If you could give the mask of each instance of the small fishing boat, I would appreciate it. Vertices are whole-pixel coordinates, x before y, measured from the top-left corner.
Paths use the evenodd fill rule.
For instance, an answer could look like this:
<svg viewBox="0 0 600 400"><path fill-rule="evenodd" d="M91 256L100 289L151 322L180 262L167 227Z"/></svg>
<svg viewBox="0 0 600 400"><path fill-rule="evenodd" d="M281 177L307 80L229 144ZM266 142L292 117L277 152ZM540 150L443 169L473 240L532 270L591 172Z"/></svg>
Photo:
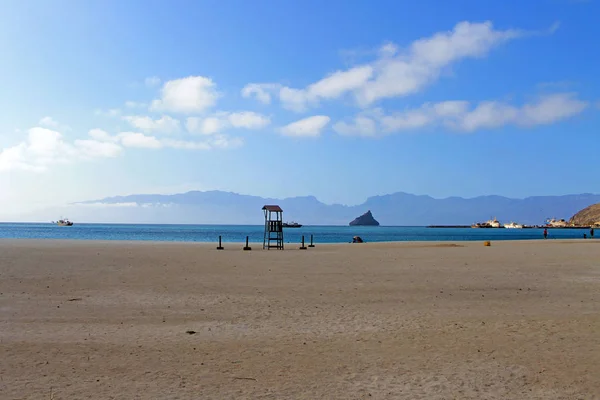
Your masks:
<svg viewBox="0 0 600 400"><path fill-rule="evenodd" d="M60 220L56 221L56 224L60 226L72 226L73 224L74 223L67 218L62 219L62 217Z"/></svg>
<svg viewBox="0 0 600 400"><path fill-rule="evenodd" d="M285 222L281 225L284 227L289 228L298 228L302 227L302 224L300 224L294 221L290 221L292 222Z"/></svg>

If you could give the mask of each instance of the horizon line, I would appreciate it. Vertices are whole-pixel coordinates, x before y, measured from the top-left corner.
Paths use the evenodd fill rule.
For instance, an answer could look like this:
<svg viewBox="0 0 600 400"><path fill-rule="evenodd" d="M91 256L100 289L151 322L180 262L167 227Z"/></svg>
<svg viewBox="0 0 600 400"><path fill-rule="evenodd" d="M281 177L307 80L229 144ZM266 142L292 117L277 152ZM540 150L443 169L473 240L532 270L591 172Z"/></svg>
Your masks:
<svg viewBox="0 0 600 400"><path fill-rule="evenodd" d="M247 194L232 191L220 190L216 189L214 190L191 190L183 192L167 193L136 193L125 195L119 195L109 196L95 200L86 200L68 203L64 206L74 206L83 204L98 203L102 203L103 201L120 197L125 198L135 196L170 196L183 195L191 193L211 193L216 192L248 197L254 197L266 200L274 200L283 201L301 198L313 198L322 204L330 206L336 206L355 207L363 205L371 199L379 197L391 196L401 194L417 197L427 197L436 200L459 199L470 200L487 197L499 197L511 200L523 200L531 198L548 197L587 196L599 196L600 194L588 192L584 193L575 193L544 195L531 195L523 197L510 197L505 195L495 194L486 194L469 197L464 197L456 195L443 197L436 197L426 194L418 194L400 191L390 193L368 196L363 202L355 204L333 203L326 203L320 200L314 195L301 195L279 198L259 195Z"/></svg>

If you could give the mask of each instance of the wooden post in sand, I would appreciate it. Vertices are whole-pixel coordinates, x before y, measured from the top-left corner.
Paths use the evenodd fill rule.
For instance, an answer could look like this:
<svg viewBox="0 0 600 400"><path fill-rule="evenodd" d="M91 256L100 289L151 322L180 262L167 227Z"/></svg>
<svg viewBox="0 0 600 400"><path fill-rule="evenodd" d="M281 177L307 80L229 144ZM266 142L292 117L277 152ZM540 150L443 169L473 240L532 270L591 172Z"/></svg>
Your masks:
<svg viewBox="0 0 600 400"><path fill-rule="evenodd" d="M316 246L313 243L313 234L311 234L310 237L310 245L307 247L313 248Z"/></svg>
<svg viewBox="0 0 600 400"><path fill-rule="evenodd" d="M307 248L305 246L304 239L304 235L302 235L301 243L301 247L298 249L302 250L306 250Z"/></svg>
<svg viewBox="0 0 600 400"><path fill-rule="evenodd" d="M243 249L244 251L248 251L251 250L251 247L249 247L249 239L247 235L246 238L246 244L244 248Z"/></svg>
<svg viewBox="0 0 600 400"><path fill-rule="evenodd" d="M222 239L221 235L219 235L218 244L217 250L223 250L224 248L222 246Z"/></svg>

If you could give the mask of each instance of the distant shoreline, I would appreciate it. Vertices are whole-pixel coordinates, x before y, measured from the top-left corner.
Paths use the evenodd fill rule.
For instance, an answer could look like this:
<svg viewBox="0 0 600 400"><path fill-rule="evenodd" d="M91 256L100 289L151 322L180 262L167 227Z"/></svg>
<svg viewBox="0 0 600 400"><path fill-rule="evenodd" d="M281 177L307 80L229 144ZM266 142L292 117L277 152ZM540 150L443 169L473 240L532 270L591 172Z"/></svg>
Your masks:
<svg viewBox="0 0 600 400"><path fill-rule="evenodd" d="M524 226L521 228L515 228L518 229L571 229L575 230L584 229L591 229L593 226L570 226L566 227L550 226ZM426 228L449 228L462 229L466 228L479 229L509 229L504 227L496 227L498 228L490 227L480 227L474 228L468 225L430 225Z"/></svg>
<svg viewBox="0 0 600 400"><path fill-rule="evenodd" d="M0 239L47 239L87 241L106 240L113 242L122 241L214 243L221 239L223 243L244 243L246 239L255 246L262 244L264 236L264 225L151 225L129 224L125 225L109 224L76 224L72 226L60 226L49 224L0 224ZM313 240L315 244L326 243L347 243L352 241L354 236L360 236L364 242L408 242L421 241L444 242L463 242L485 240L533 240L543 238L542 229L506 229L478 228L431 229L424 227L390 227L310 226L303 226L302 228L284 229L284 243L300 243L303 237L307 245ZM581 239L588 231L584 229L560 228L550 228L550 239Z"/></svg>

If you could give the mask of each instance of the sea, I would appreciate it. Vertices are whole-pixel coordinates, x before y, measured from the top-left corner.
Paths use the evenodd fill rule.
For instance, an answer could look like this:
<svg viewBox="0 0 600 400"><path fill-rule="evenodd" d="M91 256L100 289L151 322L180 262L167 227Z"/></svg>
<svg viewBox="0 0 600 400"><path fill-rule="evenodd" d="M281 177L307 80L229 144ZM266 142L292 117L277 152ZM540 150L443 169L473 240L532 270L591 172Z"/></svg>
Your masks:
<svg viewBox="0 0 600 400"><path fill-rule="evenodd" d="M263 243L264 225L187 225L147 224L76 224L72 226L60 226L48 223L0 223L0 239L65 239L88 240L149 241L172 242L217 242L220 235L223 243L242 243L247 239L252 243ZM439 241L520 240L528 240L543 239L543 229L508 229L438 228L403 226L354 227L352 226L303 226L299 228L284 228L284 243L300 243L303 236L306 244L310 244L311 238L315 244L322 243L344 243L351 242L354 236L359 236L366 242ZM548 239L580 239L589 232L585 229L548 229Z"/></svg>

